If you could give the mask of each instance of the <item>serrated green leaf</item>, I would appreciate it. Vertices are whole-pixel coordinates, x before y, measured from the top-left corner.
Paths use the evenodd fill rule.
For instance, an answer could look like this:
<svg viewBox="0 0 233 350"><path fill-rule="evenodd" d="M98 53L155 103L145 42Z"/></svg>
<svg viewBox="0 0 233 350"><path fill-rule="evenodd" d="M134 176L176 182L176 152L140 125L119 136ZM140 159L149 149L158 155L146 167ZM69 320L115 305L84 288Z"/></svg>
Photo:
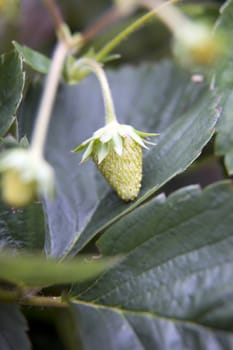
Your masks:
<svg viewBox="0 0 233 350"><path fill-rule="evenodd" d="M25 63L31 67L31 68L40 73L47 74L49 71L50 64L51 62L49 58L42 54L26 46L23 46L18 43L14 41L13 44L16 49L21 56Z"/></svg>
<svg viewBox="0 0 233 350"><path fill-rule="evenodd" d="M22 61L17 52L13 51L11 52L0 56L0 137L4 137L7 132L15 119L15 114L20 103L22 98L22 94L24 85L24 74L22 68Z"/></svg>
<svg viewBox="0 0 233 350"><path fill-rule="evenodd" d="M233 345L233 282L233 236L232 232L233 222L233 189L230 182L222 182L208 187L203 191L197 186L190 186L173 193L167 199L162 195L141 206L121 219L105 232L97 244L102 254L124 254L125 258L117 265L102 275L94 282L73 288L72 295L76 297L74 307L86 348L89 349L93 341L98 338L99 347L105 349L104 338L111 349L115 341L119 341L117 349L126 349L135 344L135 349L214 349L231 349ZM87 329L91 329L92 321L96 324L99 317L98 327L93 331L91 338L87 339Z"/></svg>
<svg viewBox="0 0 233 350"><path fill-rule="evenodd" d="M77 145L81 143L104 124L104 111L100 88L96 79L91 75L78 86L65 86L61 87L55 107L48 138L47 149L46 153L50 162L55 166L57 177L57 199L52 203L45 202L46 217L49 229L46 245L47 252L51 255L59 256L77 252L91 239L105 227L136 207L173 177L187 168L199 155L201 151L213 134L219 111L215 109L216 100L205 84L197 84L192 82L188 73L180 69L173 63L166 61L160 64L145 64L136 68L128 66L108 73L116 108L117 115L120 123L130 124L138 130L143 130L147 132L159 132L158 145L145 152L142 189L138 199L130 204L126 204L115 195L98 172L92 161L79 165L81 155L69 152ZM22 110L25 123L30 120L34 110L35 102L33 95L28 95L28 102Z"/></svg>
<svg viewBox="0 0 233 350"><path fill-rule="evenodd" d="M26 333L28 328L26 321L19 309L17 305L10 305L0 304L0 348L3 350L30 350L31 346Z"/></svg>
<svg viewBox="0 0 233 350"><path fill-rule="evenodd" d="M17 254L4 251L0 253L0 264L1 268L0 273L0 279L6 280L13 283L20 284L24 284L27 286L41 286L39 287L50 285L66 283L79 282L91 279L116 263L118 259L114 258L95 259L90 257L81 257L72 261L62 262L50 259L46 259L46 257L35 254L31 255L27 254Z"/></svg>

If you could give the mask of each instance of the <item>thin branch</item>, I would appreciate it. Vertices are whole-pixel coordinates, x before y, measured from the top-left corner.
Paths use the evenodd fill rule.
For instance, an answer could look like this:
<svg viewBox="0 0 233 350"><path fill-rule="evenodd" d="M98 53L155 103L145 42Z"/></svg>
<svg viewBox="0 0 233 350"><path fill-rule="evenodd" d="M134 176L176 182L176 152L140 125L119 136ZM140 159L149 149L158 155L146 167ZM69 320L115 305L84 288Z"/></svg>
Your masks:
<svg viewBox="0 0 233 350"><path fill-rule="evenodd" d="M50 14L52 19L57 33L58 33L61 35L61 39L65 41L65 43L67 39L66 35L62 29L64 25L65 22L61 12L56 2L56 0L44 0L44 3Z"/></svg>
<svg viewBox="0 0 233 350"><path fill-rule="evenodd" d="M111 7L104 15L103 14L99 20L98 20L93 24L85 30L83 31L82 36L82 42L86 43L86 42L90 40L94 37L100 32L107 27L112 24L118 19L121 17L119 12L115 7Z"/></svg>
<svg viewBox="0 0 233 350"><path fill-rule="evenodd" d="M44 0L45 5L47 8L53 20L56 30L60 30L59 29L64 22L63 17L59 8L57 5L56 0Z"/></svg>

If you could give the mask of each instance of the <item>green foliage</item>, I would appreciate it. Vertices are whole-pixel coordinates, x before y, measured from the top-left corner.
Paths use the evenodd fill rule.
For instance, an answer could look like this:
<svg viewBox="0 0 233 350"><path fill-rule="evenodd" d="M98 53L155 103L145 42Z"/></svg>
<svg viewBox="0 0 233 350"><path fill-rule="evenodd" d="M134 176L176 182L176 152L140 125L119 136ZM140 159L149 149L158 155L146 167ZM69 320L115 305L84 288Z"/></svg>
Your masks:
<svg viewBox="0 0 233 350"><path fill-rule="evenodd" d="M40 73L47 74L49 70L50 65L50 61L47 57L36 51L29 48L30 47L23 46L18 43L14 41L13 44L15 48L25 63L31 67L31 68Z"/></svg>
<svg viewBox="0 0 233 350"><path fill-rule="evenodd" d="M41 203L34 203L22 209L18 209L12 208L7 207L1 203L0 210L1 210L0 223L1 228L0 235L0 244L1 248L15 249L19 248L31 250L42 250L44 245L45 235L45 227L43 211Z"/></svg>
<svg viewBox="0 0 233 350"><path fill-rule="evenodd" d="M221 92L223 101L223 111L221 120L217 129L216 146L216 154L220 156L224 156L225 163L226 169L229 175L233 175L233 140L232 136L233 132L233 117L232 113L233 103L232 95L233 77L232 73L233 69L233 52L232 25L233 5L233 1L227 1L222 8L222 12L217 25L217 30L225 30L229 36L229 40L228 44L229 50L225 58L221 64L217 71L216 78L216 84Z"/></svg>
<svg viewBox="0 0 233 350"><path fill-rule="evenodd" d="M0 137L4 137L7 132L15 119L15 114L20 102L22 98L22 94L24 83L24 75L22 71L22 61L20 57L16 52L12 51L12 52L0 56L0 104L1 108L0 113Z"/></svg>
<svg viewBox="0 0 233 350"><path fill-rule="evenodd" d="M45 148L39 150L56 172L56 195L55 200L40 198L25 208L19 209L7 207L0 201L0 349L28 350L32 347L40 348L31 332L30 342L26 332L34 322L45 325L43 350L57 344L45 337L47 324L57 329L56 341L62 341L66 350L91 349L112 350L143 349L154 350L213 349L224 350L233 348L233 230L233 188L229 179L212 184L209 163L213 162L222 170L221 159L213 154L213 138L216 128L215 153L219 156L224 156L227 172L233 175L232 62L233 0L227 0L221 10L215 30L227 34L229 41L217 66L205 67L206 75L189 66L184 69L171 56L159 61L147 62L136 57L137 65L124 64L109 68L106 59L119 43L154 16L152 12L129 22L130 26L119 33L121 22L117 24L116 36L108 43L105 36L97 39L104 42L104 47L99 52L93 41L93 50L84 45L79 55L95 52L98 59L105 60L107 76L111 89L119 122L130 125L147 133L160 133L155 145L150 145L143 155L143 177L141 190L136 200L127 203L118 198L103 178L92 161L80 165L81 155L70 152L78 145L91 136L93 132L104 125L104 107L98 82L90 72L85 72L86 77L72 86L63 81L59 85L52 112ZM32 132L37 110L45 85L43 76L30 74L23 97L24 81L23 63L37 72L47 75L54 62L35 50L14 41L14 50L1 56L0 63L0 123L1 151L8 147L18 147L18 136L32 140L28 147L34 150ZM50 99L45 102L44 116L47 107L52 101L51 91L46 92ZM206 9L200 4L196 7L203 17ZM195 176L201 162L205 172ZM40 320L34 309L42 306ZM70 43L73 37L66 32L66 40ZM202 189L199 182L209 183L208 187ZM161 44L167 46L167 35ZM73 55L75 50L70 50L66 56ZM60 74L67 62L61 64ZM163 35L163 26L157 26ZM182 182L184 176L186 180L187 186ZM68 0L67 8L72 6Z"/></svg>
<svg viewBox="0 0 233 350"><path fill-rule="evenodd" d="M80 328L80 334L86 349L92 349L96 341L98 349L131 349L187 349L187 341L190 349L230 349L233 345L232 302L233 286L231 282L233 277L232 263L233 259L232 247L233 205L233 190L230 183L220 183L208 187L203 191L197 186L190 186L176 191L166 199L162 194L125 216L104 233L97 244L103 255L124 254L124 260L93 283L76 292L74 287L72 293L78 299L73 305ZM94 327L91 338L88 329ZM113 338L115 341L114 346L110 347ZM226 218L222 222L221 217ZM104 334L103 338L98 334Z"/></svg>
<svg viewBox="0 0 233 350"><path fill-rule="evenodd" d="M47 252L52 255L61 256L68 254L72 248L72 255L85 246L91 239L108 225L143 202L173 177L187 168L199 155L201 151L212 135L219 113L216 107L216 98L208 89L207 84L196 84L190 81L190 76L173 63L166 61L158 65L146 64L136 68L132 67L126 67L109 72L108 76L116 105L116 111L120 122L133 125L140 130L161 133L156 146L149 149L144 156L143 183L138 199L131 204L126 204L116 196L103 179L99 177L95 167L90 163L79 165L80 155L70 153L75 146L91 136L94 131L103 125L104 113L98 85L95 78L91 76L77 86L69 86L63 85L60 89L61 99L57 99L51 123L47 145L47 154L55 168L58 182L57 197L54 202L45 204L48 224L50 228L46 242ZM31 91L28 104L24 107L23 112L26 120L33 113L36 90L34 95ZM68 130L70 125L69 138L63 139L64 130ZM67 233L64 238L64 227ZM180 89L175 89L178 84Z"/></svg>

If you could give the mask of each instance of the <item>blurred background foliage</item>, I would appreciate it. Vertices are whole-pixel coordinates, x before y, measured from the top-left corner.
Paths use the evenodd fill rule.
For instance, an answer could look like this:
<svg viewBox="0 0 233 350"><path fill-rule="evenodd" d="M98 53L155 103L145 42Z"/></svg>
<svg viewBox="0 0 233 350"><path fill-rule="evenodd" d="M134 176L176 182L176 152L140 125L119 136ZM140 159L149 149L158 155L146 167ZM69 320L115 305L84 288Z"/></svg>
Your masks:
<svg viewBox="0 0 233 350"><path fill-rule="evenodd" d="M0 3L0 49L3 52L11 48L11 41L15 40L42 52L49 55L55 41L55 36L53 24L51 19L43 4L43 1L37 0L8 0L7 10L1 9L1 0ZM132 35L129 40L125 40L117 50L122 55L121 63L128 61L131 62L138 62L141 60L152 60L159 59L170 54L170 38L169 33L162 23L156 20L154 20ZM108 11L112 4L110 0L87 1L83 0L59 0L58 2L66 22L74 32L81 32L92 24ZM184 0L179 3L187 14L198 19L203 18L213 23L218 15L219 6L225 1L219 0L202 0L196 1ZM88 45L99 48L129 23L133 21L143 11L137 11L133 17L127 18L112 25L107 30L99 34L95 41Z"/></svg>
<svg viewBox="0 0 233 350"><path fill-rule="evenodd" d="M49 56L54 46L56 38L53 23L41 0L9 0L5 2L0 0L0 53L6 52L12 48L11 41L15 40ZM143 61L157 61L163 58L171 56L170 45L170 35L166 28L158 20L154 20L122 43L115 52L121 54L121 59L109 64L116 65L127 63L136 64ZM29 321L30 334L29 334L34 350L54 349L59 350L65 349L62 344L70 341L74 338L72 327L62 324L63 317L54 316L53 310L46 311L25 308L25 313ZM108 11L111 5L111 0L59 0L58 3L65 19L73 32L82 32ZM199 183L203 185L213 182L223 177L223 170L214 158L206 162L195 164L184 174L175 178L165 189L167 193L190 183ZM213 23L217 17L223 0L208 0L190 1L186 0L179 3L187 14L197 19L203 18ZM115 23L96 37L88 46L98 49L143 12L138 11L134 16ZM207 149L202 157L206 157L209 153ZM56 295L56 289L51 292ZM72 350L72 340L70 346ZM211 143L208 148L212 147Z"/></svg>

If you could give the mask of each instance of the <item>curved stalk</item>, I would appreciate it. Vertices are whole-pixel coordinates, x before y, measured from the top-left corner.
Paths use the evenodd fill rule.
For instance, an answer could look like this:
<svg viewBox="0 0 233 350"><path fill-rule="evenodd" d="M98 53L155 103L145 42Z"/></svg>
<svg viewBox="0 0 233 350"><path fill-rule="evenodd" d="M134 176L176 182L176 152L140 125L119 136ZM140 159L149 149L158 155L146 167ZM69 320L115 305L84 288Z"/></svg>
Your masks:
<svg viewBox="0 0 233 350"><path fill-rule="evenodd" d="M88 58L82 58L75 62L75 69L87 67L89 69L96 75L99 81L101 88L104 101L105 110L106 124L116 121L117 121L116 115L111 92L105 73L100 64L95 61L95 60Z"/></svg>

